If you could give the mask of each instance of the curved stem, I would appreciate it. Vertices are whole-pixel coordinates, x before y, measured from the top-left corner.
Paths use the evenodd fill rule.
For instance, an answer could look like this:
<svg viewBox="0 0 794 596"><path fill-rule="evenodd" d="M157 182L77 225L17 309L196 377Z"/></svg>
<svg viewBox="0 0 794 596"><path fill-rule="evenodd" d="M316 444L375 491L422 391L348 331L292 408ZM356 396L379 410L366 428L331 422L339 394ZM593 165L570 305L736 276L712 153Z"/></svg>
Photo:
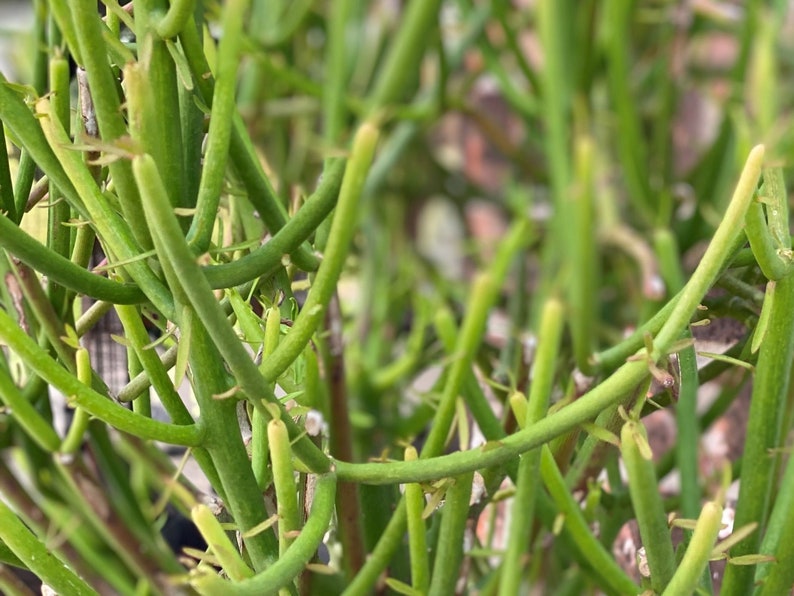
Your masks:
<svg viewBox="0 0 794 596"><path fill-rule="evenodd" d="M235 583L224 581L213 571L206 574L197 573L191 584L202 594L210 595L225 594L232 596L258 596L276 594L282 588L288 586L303 569L305 564L313 557L328 528L334 508L334 501L336 478L334 474L326 474L318 477L311 512L299 535L284 555L264 571L249 579Z"/></svg>
<svg viewBox="0 0 794 596"><path fill-rule="evenodd" d="M146 439L156 440L175 445L197 446L202 443L204 432L198 426L192 425L181 426L164 423L138 415L116 404L82 383L75 377L60 366L40 347L18 327L15 321L4 311L0 309L0 339L43 379L66 395L72 397L76 405L83 408L91 414L121 431Z"/></svg>
<svg viewBox="0 0 794 596"><path fill-rule="evenodd" d="M114 281L86 270L69 260L44 246L16 225L4 215L0 215L0 246L49 279L69 289L96 299L121 304L133 304L146 301L146 296L135 286Z"/></svg>
<svg viewBox="0 0 794 596"><path fill-rule="evenodd" d="M274 382L299 356L322 321L340 275L357 227L359 200L373 157L378 138L378 129L370 123L365 123L360 128L355 137L349 163L345 173L323 261L314 280L305 304L290 331L269 358L263 362L260 369L267 382Z"/></svg>
<svg viewBox="0 0 794 596"><path fill-rule="evenodd" d="M165 188L151 156L143 155L133 159L133 170L141 190L141 194L149 225L158 247L159 256L173 271L174 277L182 287L177 290L183 292L206 328L212 341L227 363L240 388L267 421L272 418L263 405L266 401L277 405L293 440L302 435L301 431L284 411L283 406L276 398L234 331L201 270L183 236L175 215L167 201ZM296 455L313 470L323 472L329 469L330 463L326 456L305 436L301 436L294 446ZM188 293L183 288L190 288Z"/></svg>
<svg viewBox="0 0 794 596"><path fill-rule="evenodd" d="M156 25L155 29L158 35L163 38L169 38L177 36L184 28L193 14L195 4L195 0L171 0L168 11Z"/></svg>
<svg viewBox="0 0 794 596"><path fill-rule="evenodd" d="M368 463L353 464L339 461L334 462L339 479L376 484L387 484L426 481L459 475L465 472L502 464L515 457L571 430L581 423L593 418L603 410L624 400L649 373L646 362L633 361L625 364L606 380L576 401L528 428L498 441L492 441L480 448L412 462Z"/></svg>
<svg viewBox="0 0 794 596"><path fill-rule="evenodd" d="M211 288L226 288L246 283L258 277L271 275L280 267L285 256L291 254L309 238L316 228L333 210L342 182L346 161L339 159L326 169L319 186L297 213L269 240L260 247L232 262L202 267Z"/></svg>
<svg viewBox="0 0 794 596"><path fill-rule="evenodd" d="M754 195L761 173L764 156L764 145L758 145L752 149L747 159L732 197L724 216L698 266L689 281L683 289L678 302L654 340L655 348L653 356L655 361L676 340L681 331L688 323L699 302L713 284L729 254L731 248L742 233L745 215Z"/></svg>
<svg viewBox="0 0 794 596"><path fill-rule="evenodd" d="M246 131L245 125L239 115L235 113L229 148L229 157L246 189L248 198L272 233L281 229L287 223L287 215L259 161L257 154ZM184 28L179 37L196 85L203 100L208 106L212 105L214 82L211 76L211 71L204 54L200 37L196 27L189 25ZM318 258L309 251L308 247L304 245L292 252L292 261L306 271L316 270L318 266Z"/></svg>

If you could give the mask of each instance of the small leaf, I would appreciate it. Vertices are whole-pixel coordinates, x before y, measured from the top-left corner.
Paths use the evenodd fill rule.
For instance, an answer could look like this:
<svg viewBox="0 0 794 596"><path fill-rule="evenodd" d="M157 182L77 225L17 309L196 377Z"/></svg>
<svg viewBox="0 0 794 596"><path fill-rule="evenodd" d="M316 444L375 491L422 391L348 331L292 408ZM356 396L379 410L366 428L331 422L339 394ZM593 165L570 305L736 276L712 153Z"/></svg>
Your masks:
<svg viewBox="0 0 794 596"><path fill-rule="evenodd" d="M305 565L305 569L314 573L331 576L332 575L336 575L337 571L328 565L317 563L309 563Z"/></svg>
<svg viewBox="0 0 794 596"><path fill-rule="evenodd" d="M215 566L219 566L219 562L215 556L202 550L185 546L182 550L183 553L197 560L209 563Z"/></svg>
<svg viewBox="0 0 794 596"><path fill-rule="evenodd" d="M236 289L233 288L227 291L228 299L237 318L237 325L242 333L244 340L252 345L257 349L262 343L264 339L264 331L262 325L262 319L255 314L250 304L244 301L244 300Z"/></svg>
<svg viewBox="0 0 794 596"><path fill-rule="evenodd" d="M523 393L516 391L509 395L509 404L517 422L520 428L523 429L526 422L527 400Z"/></svg>
<svg viewBox="0 0 794 596"><path fill-rule="evenodd" d="M62 336L61 339L65 344L72 348L77 349L80 347L79 338L73 327L65 323L64 328L65 332L65 336Z"/></svg>
<svg viewBox="0 0 794 596"><path fill-rule="evenodd" d="M62 222L61 225L68 227L72 227L77 228L85 226L90 225L90 222L73 218L65 222Z"/></svg>
<svg viewBox="0 0 794 596"><path fill-rule="evenodd" d="M188 91L192 91L194 87L193 79L188 62L182 51L181 47L177 44L170 40L166 40L166 46L175 64L177 75L184 88Z"/></svg>
<svg viewBox="0 0 794 596"><path fill-rule="evenodd" d="M641 457L647 461L652 461L653 457L653 453L643 430L645 429L640 428L642 423L638 422L630 422L633 426L631 435L636 444L638 450Z"/></svg>
<svg viewBox="0 0 794 596"><path fill-rule="evenodd" d="M739 366L748 370L753 371L755 366L739 359L722 354L704 351L698 351L697 354L703 357L725 362L737 366Z"/></svg>
<svg viewBox="0 0 794 596"><path fill-rule="evenodd" d="M669 524L673 527L676 527L691 531L694 530L697 522L697 520L693 519L678 518L674 520Z"/></svg>
<svg viewBox="0 0 794 596"><path fill-rule="evenodd" d="M671 354L679 352L695 344L694 338L684 338L674 342L668 351L668 354Z"/></svg>
<svg viewBox="0 0 794 596"><path fill-rule="evenodd" d="M419 591L409 585L394 578L388 578L384 581L391 589L399 594L402 594L408 596L422 596L422 592Z"/></svg>
<svg viewBox="0 0 794 596"><path fill-rule="evenodd" d="M650 360L648 364L650 372L655 379L662 387L667 388L673 387L675 383L675 379L672 374L656 365Z"/></svg>
<svg viewBox="0 0 794 596"><path fill-rule="evenodd" d="M116 154L108 153L102 153L96 158L87 160L86 164L93 166L97 166L102 167L110 165L119 161L124 157Z"/></svg>
<svg viewBox="0 0 794 596"><path fill-rule="evenodd" d="M480 448L482 452L490 451L498 448L502 446L502 442L497 440L491 440L483 444Z"/></svg>
<svg viewBox="0 0 794 596"><path fill-rule="evenodd" d="M646 352L648 355L653 354L654 349L653 342L653 338L650 332L645 332L643 336L643 340Z"/></svg>
<svg viewBox="0 0 794 596"><path fill-rule="evenodd" d="M128 259L117 261L93 268L92 272L96 273L105 271L147 259L156 255L156 250L151 250L139 254Z"/></svg>
<svg viewBox="0 0 794 596"><path fill-rule="evenodd" d="M174 368L174 386L179 387L184 379L187 371L190 349L190 345L192 325L192 312L187 305L183 309L182 324L178 341L176 361Z"/></svg>
<svg viewBox="0 0 794 596"><path fill-rule="evenodd" d="M250 538L259 534L269 529L278 522L278 515L274 514L262 522L251 528L242 534L242 538Z"/></svg>
<svg viewBox="0 0 794 596"><path fill-rule="evenodd" d="M613 445L619 448L620 444L619 437L614 433L605 428L592 423L585 423L580 426L583 430L595 438L599 440Z"/></svg>
<svg viewBox="0 0 794 596"><path fill-rule="evenodd" d="M751 353L756 353L766 335L772 310L774 303L776 283L773 281L769 281L766 286L764 299L760 315L753 336L751 344Z"/></svg>
<svg viewBox="0 0 794 596"><path fill-rule="evenodd" d="M775 557L771 555L755 554L747 555L733 557L728 557L728 563L732 565L745 566L754 565L762 563L776 562Z"/></svg>
<svg viewBox="0 0 794 596"><path fill-rule="evenodd" d="M552 532L555 536L559 536L563 529L565 522L565 516L563 513L559 513L554 519L552 528Z"/></svg>
<svg viewBox="0 0 794 596"><path fill-rule="evenodd" d="M190 208L178 207L173 209L173 211L177 216L182 217L191 217L196 214L197 208Z"/></svg>
<svg viewBox="0 0 794 596"><path fill-rule="evenodd" d="M38 94L33 86L29 85L24 85L11 82L7 81L3 81L3 85L4 85L13 91L27 98L38 98Z"/></svg>
<svg viewBox="0 0 794 596"><path fill-rule="evenodd" d="M216 394L212 395L213 399L219 400L232 398L240 391L240 387L236 385L226 391Z"/></svg>
<svg viewBox="0 0 794 596"><path fill-rule="evenodd" d="M125 347L131 347L131 345L130 341L126 337L110 333L110 338L115 342Z"/></svg>
<svg viewBox="0 0 794 596"><path fill-rule="evenodd" d="M755 531L758 526L758 522L753 522L735 530L730 536L715 546L715 547L712 551L712 556L723 554Z"/></svg>

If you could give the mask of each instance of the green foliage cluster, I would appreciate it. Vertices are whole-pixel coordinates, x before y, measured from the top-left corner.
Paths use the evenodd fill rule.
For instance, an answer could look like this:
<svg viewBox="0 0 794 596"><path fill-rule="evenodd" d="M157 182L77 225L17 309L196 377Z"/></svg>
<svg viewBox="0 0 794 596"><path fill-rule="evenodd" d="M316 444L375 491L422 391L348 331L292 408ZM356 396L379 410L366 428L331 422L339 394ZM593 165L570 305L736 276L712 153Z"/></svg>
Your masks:
<svg viewBox="0 0 794 596"><path fill-rule="evenodd" d="M60 594L452 594L586 594L784 594L794 582L794 467L785 450L794 411L789 381L794 350L794 283L785 173L792 147L784 26L788 2L749 0L741 5L606 0L327 2L272 0L104 0L104 17L93 0L37 0L30 80L0 80L0 266L5 282L0 289L0 589L9 594L29 594L11 568L27 569ZM448 256L465 264L457 275L416 247L443 227L422 225L424 202L441 194L462 211L483 200L508 221L491 247L448 245ZM752 392L743 457L711 475L698 466L700 438L748 385ZM488 141L502 169L479 178L444 159L439 130L464 121L461 143ZM739 340L699 369L690 325L728 317L744 324ZM176 510L191 518L208 547L173 552L160 531ZM627 521L638 527L648 574L618 563L611 547ZM677 419L676 447L655 453L642 418L662 407ZM129 382L115 390L93 344L114 341L124 355ZM718 541L729 484L740 478L733 534ZM681 140L699 121L684 109L694 99L712 108L714 125ZM192 482L165 452L179 447L202 471ZM507 313L508 330L501 342L486 333L492 313ZM717 399L705 411L697 405L698 388L716 378ZM733 51L729 66L696 50L721 45ZM680 478L677 493L661 494L658 482L673 471ZM57 389L72 411L65 429L58 427ZM709 561L728 561L718 587L712 584ZM102 330L108 313L118 318L121 334ZM194 483L201 479L218 495L212 503ZM418 381L436 370L429 388Z"/></svg>

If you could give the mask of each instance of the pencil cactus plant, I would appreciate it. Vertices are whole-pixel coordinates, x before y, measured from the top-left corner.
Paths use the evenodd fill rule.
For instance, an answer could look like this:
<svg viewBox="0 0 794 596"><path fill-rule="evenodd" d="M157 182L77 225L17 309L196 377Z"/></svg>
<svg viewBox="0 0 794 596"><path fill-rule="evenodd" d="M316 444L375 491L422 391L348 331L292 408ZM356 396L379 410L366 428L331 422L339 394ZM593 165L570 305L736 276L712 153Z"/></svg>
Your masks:
<svg viewBox="0 0 794 596"><path fill-rule="evenodd" d="M793 468L785 449L792 419L789 381L794 350L794 287L785 172L790 148L788 89L778 88L783 4L745 3L746 19L697 7L623 2L412 0L403 3L155 0L130 1L36 0L29 76L0 80L0 241L4 282L0 295L0 585L5 594L30 594L23 571L59 594L360 594L543 593L781 594L794 583L791 543ZM751 385L742 463L700 466L701 434ZM703 102L708 85L730 89L696 152L681 142L690 100ZM742 330L716 355L698 343L698 324L738 320ZM736 53L728 71L697 67L697 48L713 43L717 32ZM665 451L647 429L656 410L676 419L677 445ZM641 563L619 561L613 546L625 528L637 529ZM468 216L472 246L442 238L442 224L460 228ZM698 408L699 388L710 382L718 398L705 410ZM428 219L433 196L450 207L442 222ZM728 560L716 589L708 565ZM733 532L723 524L725 508L736 508ZM678 473L675 489L660 487L672 470ZM489 230L475 218L480 207L490 216ZM502 313L507 332L492 324Z"/></svg>

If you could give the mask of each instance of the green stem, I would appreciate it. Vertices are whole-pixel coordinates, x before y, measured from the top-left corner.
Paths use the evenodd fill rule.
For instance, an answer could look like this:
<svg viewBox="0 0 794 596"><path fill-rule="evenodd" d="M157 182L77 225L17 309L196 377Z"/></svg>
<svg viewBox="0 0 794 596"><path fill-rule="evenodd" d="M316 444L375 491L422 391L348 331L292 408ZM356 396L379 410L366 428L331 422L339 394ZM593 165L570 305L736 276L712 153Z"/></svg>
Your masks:
<svg viewBox="0 0 794 596"><path fill-rule="evenodd" d="M309 238L316 228L332 211L341 187L346 161L339 159L324 171L319 186L297 213L270 239L256 250L229 263L204 267L203 270L212 288L225 288L243 284L261 276L271 276L283 263L285 256L291 254Z"/></svg>
<svg viewBox="0 0 794 596"><path fill-rule="evenodd" d="M69 219L71 215L71 210L67 201L63 200L63 196L55 184L49 184L49 200L47 246L60 256L68 258L71 250L71 229L64 225ZM65 57L56 54L50 61L50 85L52 92L53 111L68 132L70 126L70 116L69 69L68 62ZM48 287L48 294L55 310L61 316L66 315L67 305L67 296L66 287L52 283Z"/></svg>
<svg viewBox="0 0 794 596"><path fill-rule="evenodd" d="M24 525L4 502L0 499L0 540L32 571L44 582L59 593L85 595L98 593L76 575L52 554L51 550L44 544Z"/></svg>
<svg viewBox="0 0 794 596"><path fill-rule="evenodd" d="M528 545L528 538L532 532L538 488L536 481L542 456L539 449L522 454L519 464L515 498L511 512L511 521L507 546L501 570L499 594L505 596L519 593L524 569L523 559ZM546 415L552 390L558 351L564 324L564 310L559 300L551 299L544 306L539 335L539 346L534 363L530 396L522 428L530 427Z"/></svg>
<svg viewBox="0 0 794 596"><path fill-rule="evenodd" d="M202 413L201 424L206 431L204 446L208 450L220 478L226 498L225 502L239 529L243 534L264 521L267 517L263 499L255 478L239 431L236 400L218 398L229 389L229 382L219 352L208 336L208 332L187 307L183 311L183 320L179 322L182 329L191 328L190 365L192 373L192 385ZM278 544L272 531L267 530L257 534L243 537L254 569L261 571L279 558Z"/></svg>
<svg viewBox="0 0 794 596"><path fill-rule="evenodd" d="M722 506L714 502L708 502L704 505L682 560L661 596L673 596L696 593L701 577L709 562L710 556L722 524Z"/></svg>
<svg viewBox="0 0 794 596"><path fill-rule="evenodd" d="M602 383L574 402L540 421L531 427L478 449L457 452L447 455L419 460L415 462L365 463L354 464L338 461L334 462L340 479L375 484L389 484L432 480L459 475L465 472L503 464L523 453L568 432L583 422L592 419L603 410L624 400L648 374L647 363L633 360L625 364Z"/></svg>
<svg viewBox="0 0 794 596"><path fill-rule="evenodd" d="M545 444L541 450L540 472L544 483L558 509L564 516L567 531L576 546L595 574L614 592L620 594L639 594L641 590L618 565L612 556L593 534L582 512L581 506L573 497L568 488L550 449Z"/></svg>
<svg viewBox="0 0 794 596"><path fill-rule="evenodd" d="M407 513L405 501L401 499L392 515L375 548L369 555L364 566L359 571L343 592L343 596L365 596L372 593L372 588L403 542L407 523ZM418 463L418 459L409 463Z"/></svg>
<svg viewBox="0 0 794 596"><path fill-rule="evenodd" d="M197 263L183 236L175 215L166 199L166 193L158 172L150 156L137 156L133 161L133 170L140 187L144 206L161 261L167 263L181 287L179 291L184 293L209 333L210 337L232 372L240 388L267 420L272 417L264 409L264 402L276 404L282 412L282 417L294 441L302 434L270 389L246 349L241 343ZM327 471L330 466L329 460L307 437L301 436L294 447L296 453L305 464L314 470ZM190 292L184 292L183 288L189 288Z"/></svg>
<svg viewBox="0 0 794 596"><path fill-rule="evenodd" d="M431 30L437 19L442 0L412 0L404 9L399 30L389 49L370 99L370 114L390 104L397 102L404 98L408 81L415 72L431 36Z"/></svg>
<svg viewBox="0 0 794 596"><path fill-rule="evenodd" d="M209 246L217 217L217 212L226 171L233 117L236 112L235 93L242 41L243 21L251 0L232 0L224 4L222 28L223 32L218 50L215 82L208 135L206 141L206 148L195 212L188 235L188 241L196 254L203 254Z"/></svg>
<svg viewBox="0 0 794 596"><path fill-rule="evenodd" d="M81 64L85 69L88 80L101 138L104 143L112 143L128 134L121 108L121 103L116 85L116 78L110 66L107 54L107 43L103 35L104 26L98 14L93 0L67 0L75 23L79 23L79 27L75 27L80 56L83 60ZM146 251L153 247L147 231L138 193L132 174L129 160L114 160L109 165L110 174L119 195L120 203L125 219L131 230L137 243Z"/></svg>
<svg viewBox="0 0 794 596"><path fill-rule="evenodd" d="M233 126L229 149L229 157L246 189L249 201L253 204L270 231L274 234L285 226L287 219L286 212L263 169L240 115L235 113L233 120ZM214 90L214 82L211 76L211 70L206 59L199 34L195 26L189 25L184 28L179 37L197 87L204 102L211 107ZM316 270L318 266L318 258L309 251L308 246L304 245L291 253L292 261L306 271Z"/></svg>
<svg viewBox="0 0 794 596"><path fill-rule="evenodd" d="M77 38L77 34L72 12L67 2L50 2L47 6L56 24L59 31L77 64L83 64L79 44Z"/></svg>
<svg viewBox="0 0 794 596"><path fill-rule="evenodd" d="M651 585L656 593L662 592L668 585L675 570L675 557L666 515L659 490L653 462L647 440L647 432L641 421L629 420L623 425L621 433L621 452L628 476L628 486L649 568Z"/></svg>
<svg viewBox="0 0 794 596"><path fill-rule="evenodd" d="M82 408L77 407L75 411L72 421L66 436L60 447L60 453L72 455L81 447L90 419L89 414ZM92 376L92 372L89 352L84 348L79 348L75 355L78 380L85 384L90 384Z"/></svg>
<svg viewBox="0 0 794 596"><path fill-rule="evenodd" d="M69 179L65 184L55 181L67 197L66 187L72 189L72 204L76 207L82 206L88 219L92 222L103 241L117 259L127 263L124 268L139 285L157 308L168 318L173 318L173 298L145 261L138 258L142 251L130 233L128 225L110 205L97 186L93 177L79 154L70 148L71 142L59 122L52 118L51 107L47 100L40 100L37 104L37 109L42 117L38 120L57 157L64 166ZM143 225L143 219L138 224Z"/></svg>
<svg viewBox="0 0 794 596"><path fill-rule="evenodd" d="M442 451L454 416L456 400L480 344L485 328L488 313L497 299L499 290L514 257L522 247L528 236L529 224L526 220L521 220L512 227L494 259L488 271L479 275L473 283L470 300L458 339L454 356L438 407L435 420L421 453L421 459L438 456Z"/></svg>
<svg viewBox="0 0 794 596"><path fill-rule="evenodd" d="M764 275L770 280L775 281L787 275L792 271L791 260L784 262L779 255L778 248L770 232L762 204L755 200L749 207L746 218L746 233L753 253Z"/></svg>
<svg viewBox="0 0 794 596"><path fill-rule="evenodd" d="M177 426L160 422L140 416L114 403L84 384L56 363L50 356L19 328L15 321L4 311L0 310L0 339L42 378L65 394L73 398L76 405L85 409L91 414L121 431L146 439L158 440L170 444L190 446L201 445L203 438L203 430L195 425L185 426Z"/></svg>
<svg viewBox="0 0 794 596"><path fill-rule="evenodd" d="M607 29L604 39L608 40L607 48L608 56L608 78L610 95L619 123L620 134L616 135L618 150L624 181L635 208L648 222L655 220L652 214L654 210L647 168L646 145L640 130L640 121L630 84L632 78L629 72L629 33L631 29L631 18L636 3L628 0L610 0L604 5L603 22Z"/></svg>
<svg viewBox="0 0 794 596"><path fill-rule="evenodd" d="M542 0L537 7L537 16L539 36L546 58L542 76L543 95L542 99L543 117L547 130L544 136L544 148L548 164L554 214L552 224L555 241L547 244L547 252L544 256L544 265L550 266L552 271L558 267L565 248L573 238L565 221L569 212L565 201L571 180L570 138L571 82L565 41L569 34L570 20L566 10L566 4L553 0Z"/></svg>
<svg viewBox="0 0 794 596"><path fill-rule="evenodd" d="M326 80L323 86L323 127L324 139L329 146L333 146L339 142L346 125L347 108L345 102L345 97L350 71L354 65L349 62L348 32L350 25L350 18L356 3L352 0L339 0L330 5L330 15L328 21L328 47L325 65L326 73Z"/></svg>
<svg viewBox="0 0 794 596"><path fill-rule="evenodd" d="M175 388L165 366L154 349L149 346L151 340L136 307L130 306L117 305L116 310L125 332L125 337L129 342L146 374L168 414L174 423L180 425L189 425L195 423Z"/></svg>
<svg viewBox="0 0 794 596"><path fill-rule="evenodd" d="M428 592L428 596L442 596L449 593L450 589L456 585L460 572L460 568L464 553L464 533L470 507L470 502L473 477L473 471L455 478L452 486L447 489L444 506L441 512L441 520L438 543L430 586Z"/></svg>
<svg viewBox="0 0 794 596"><path fill-rule="evenodd" d="M5 127L0 120L0 211L5 212L6 216L12 221L18 221L13 191L13 185L11 177L5 132Z"/></svg>
<svg viewBox="0 0 794 596"><path fill-rule="evenodd" d="M409 547L411 567L411 579L413 588L423 594L428 591L430 575L427 545L427 530L423 514L426 505L424 491L421 485L417 483L410 483L405 485L405 507L407 514L407 520ZM404 461L415 461L418 457L416 450L413 446L406 447Z"/></svg>
<svg viewBox="0 0 794 596"><path fill-rule="evenodd" d="M729 253L730 249L741 235L745 215L754 195L761 172L764 156L764 146L758 145L751 150L741 174L734 193L721 222L690 280L682 291L681 297L654 341L655 352L653 356L655 361L672 344L686 325L703 296L714 283Z"/></svg>
<svg viewBox="0 0 794 596"><path fill-rule="evenodd" d="M492 441L498 441L504 438L506 434L503 424L496 416L473 370L471 368L465 373L461 389L465 401L468 408L487 440ZM455 354L459 335L453 315L448 308L442 308L437 311L435 318L435 326L444 346L447 357L452 358ZM514 479L518 468L515 462L508 462L508 472Z"/></svg>
<svg viewBox="0 0 794 596"><path fill-rule="evenodd" d="M296 576L304 569L304 565L313 557L327 530L333 513L336 478L333 474L326 474L319 477L316 486L311 512L299 535L285 555L281 557L264 571L249 579L236 583L224 581L213 571L202 575L199 569L190 583L202 594L209 596L220 594L228 594L232 596L261 596L275 594L282 588L290 585Z"/></svg>
<svg viewBox="0 0 794 596"><path fill-rule="evenodd" d="M775 558L775 562L759 565L755 575L755 583L761 585L754 593L758 596L772 596L786 593L794 583L794 541L790 540L794 527L794 458L789 458L786 466L769 520L768 528L758 551L763 554L772 554Z"/></svg>
<svg viewBox="0 0 794 596"><path fill-rule="evenodd" d="M137 87L144 90L146 100L143 112L135 112L140 105L133 107L131 102L133 89L124 75L128 117L131 135L144 146L146 151L155 157L162 177L168 181L169 198L173 206L187 207L185 192L187 186L183 169L185 152L181 126L179 89L182 85L178 80L176 63L166 41L159 37L154 30L159 17L168 5L167 0L139 0L135 5L135 31L137 42L137 62L128 62L124 70L141 70L146 73L144 86L138 83ZM137 136L132 124L134 118L143 118L144 134Z"/></svg>
<svg viewBox="0 0 794 596"><path fill-rule="evenodd" d="M0 398L3 402L13 413L14 420L20 425L43 450L50 452L56 452L60 443L60 439L51 425L24 396L3 367L0 367Z"/></svg>
<svg viewBox="0 0 794 596"><path fill-rule="evenodd" d="M156 31L159 36L165 39L178 36L184 28L193 14L195 6L195 0L171 0L168 11L156 24Z"/></svg>
<svg viewBox="0 0 794 596"><path fill-rule="evenodd" d="M697 413L697 397L699 385L696 354L694 346L689 346L678 353L680 377L680 384L678 400L676 407L676 418L677 436L675 449L677 464L681 480L681 513L684 518L692 519L697 515L700 508L701 494L699 483L699 471L698 458L700 431ZM684 338L690 338L692 333L685 333Z"/></svg>
<svg viewBox="0 0 794 596"><path fill-rule="evenodd" d="M755 375L745 442L739 497L736 507L735 527L740 527L757 521L760 527L759 531L739 543L731 552L732 557L756 553L767 522L770 503L773 494L776 468L774 450L781 446L781 423L788 394L791 361L794 357L794 319L791 315L794 310L794 276L788 276L777 282L774 302L765 339L761 344ZM753 568L748 566L728 565L723 584L723 595L736 596L750 592L753 579Z"/></svg>
<svg viewBox="0 0 794 596"><path fill-rule="evenodd" d="M569 302L571 306L571 330L577 368L588 376L594 372L590 359L594 345L597 300L593 298L598 290L596 278L597 267L596 254L594 195L595 184L594 171L595 148L592 139L583 135L576 141L576 158L577 174L576 189L571 195L569 211L573 217L574 234L572 238L572 270L569 287Z"/></svg>
<svg viewBox="0 0 794 596"><path fill-rule="evenodd" d="M275 351L261 366L262 375L269 382L274 382L299 356L320 324L323 320L345 262L357 225L360 196L373 158L378 138L378 129L370 123L365 123L359 129L354 140L349 163L345 173L324 257L305 303L291 329Z"/></svg>
<svg viewBox="0 0 794 596"><path fill-rule="evenodd" d="M284 556L294 539L290 534L299 531L299 517L295 479L288 433L283 421L274 419L269 422L267 430L273 477L273 483L276 494L278 518L279 550L279 556Z"/></svg>

